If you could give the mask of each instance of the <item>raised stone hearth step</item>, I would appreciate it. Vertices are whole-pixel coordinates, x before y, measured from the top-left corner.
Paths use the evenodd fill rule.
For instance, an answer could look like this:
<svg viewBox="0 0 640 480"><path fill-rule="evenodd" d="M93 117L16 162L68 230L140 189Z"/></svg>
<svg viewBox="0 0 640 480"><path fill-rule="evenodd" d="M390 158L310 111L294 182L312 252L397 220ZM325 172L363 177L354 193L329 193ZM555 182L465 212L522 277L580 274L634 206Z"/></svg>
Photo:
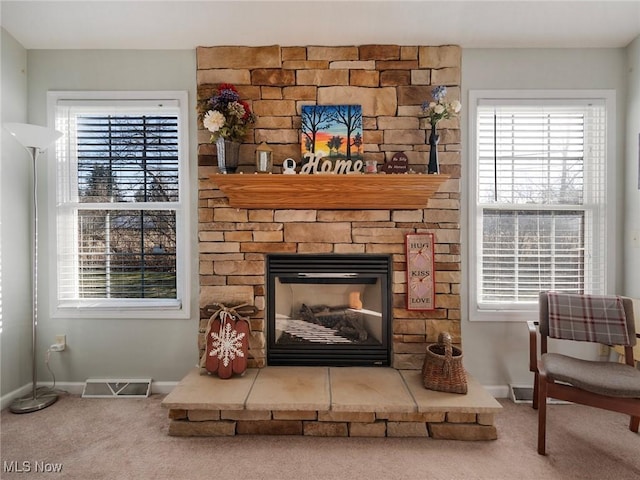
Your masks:
<svg viewBox="0 0 640 480"><path fill-rule="evenodd" d="M468 376L468 393L463 395L432 391L423 388L420 372L370 367L266 367L261 369L250 369L242 376L224 380L208 375L201 375L198 369L193 369L161 403L169 412L169 436L186 436L282 435L392 437L431 437L437 439L477 440L490 440L498 438L493 416L503 408L474 378Z"/></svg>

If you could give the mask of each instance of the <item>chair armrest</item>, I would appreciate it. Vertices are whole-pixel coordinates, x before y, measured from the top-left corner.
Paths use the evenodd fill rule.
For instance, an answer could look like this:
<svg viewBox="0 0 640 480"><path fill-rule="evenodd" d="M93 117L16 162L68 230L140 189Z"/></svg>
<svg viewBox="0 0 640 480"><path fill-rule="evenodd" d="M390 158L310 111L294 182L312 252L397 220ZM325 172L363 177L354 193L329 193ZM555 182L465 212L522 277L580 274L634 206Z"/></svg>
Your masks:
<svg viewBox="0 0 640 480"><path fill-rule="evenodd" d="M538 353L537 340L538 328L539 322L529 320L527 324L529 332L529 368L531 372L538 372L537 359Z"/></svg>

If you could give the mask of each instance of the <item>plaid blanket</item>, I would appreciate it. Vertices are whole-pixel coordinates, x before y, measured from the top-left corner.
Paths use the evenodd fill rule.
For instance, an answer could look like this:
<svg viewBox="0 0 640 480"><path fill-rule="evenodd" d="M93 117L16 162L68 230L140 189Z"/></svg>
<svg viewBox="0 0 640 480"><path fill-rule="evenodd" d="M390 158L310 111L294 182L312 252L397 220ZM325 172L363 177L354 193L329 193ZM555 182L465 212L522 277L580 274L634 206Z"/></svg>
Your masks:
<svg viewBox="0 0 640 480"><path fill-rule="evenodd" d="M610 345L631 345L626 324L626 317L621 298L616 296L566 294L562 293L548 292L549 314L549 336L555 338L594 342Z"/></svg>

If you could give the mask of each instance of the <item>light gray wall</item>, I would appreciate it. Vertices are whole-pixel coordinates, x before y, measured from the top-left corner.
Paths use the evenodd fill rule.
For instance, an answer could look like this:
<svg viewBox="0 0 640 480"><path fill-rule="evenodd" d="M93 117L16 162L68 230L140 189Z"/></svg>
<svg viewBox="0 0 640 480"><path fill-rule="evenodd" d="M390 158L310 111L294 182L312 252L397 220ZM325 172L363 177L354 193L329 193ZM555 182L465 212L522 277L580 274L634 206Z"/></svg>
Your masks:
<svg viewBox="0 0 640 480"><path fill-rule="evenodd" d="M48 318L48 263L44 260L41 271L42 311L40 332L40 350L46 349L56 334L67 334L69 349L52 360L58 379L65 382L81 382L90 377L123 377L150 376L158 381L178 381L196 362L197 288L193 288L193 311L191 320L89 320ZM628 49L567 50L464 49L462 70L463 100L467 98L469 89L563 89L616 89L619 133L617 138L619 173L622 177L623 163L637 182L637 164L629 141L625 165L624 121L635 115L628 129L638 131L639 92L637 88L630 88L632 109L626 114L626 84L638 80L638 40ZM46 91L51 90L134 90L138 89L187 90L195 110L195 51L51 51L29 51L28 116L30 122L46 124ZM462 322L466 366L481 383L489 386L532 382L527 366L527 339L524 325L520 323L488 323L470 322L464 313ZM190 127L191 152L192 206L196 206L196 129L193 123ZM626 209L635 211L635 220L627 218L627 228L634 222L638 225L637 193L627 188ZM640 268L634 268L625 278L628 292L637 288ZM463 161L467 162L467 131L463 129ZM9 356L13 368L25 359L17 354ZM16 243L15 254L28 258L25 248ZM198 286L197 267L194 257L192 283ZM623 191L617 201L621 218L623 213ZM618 269L618 287L622 288L622 267ZM627 79L627 61L635 70ZM195 230L192 234L193 251L197 251ZM620 240L618 262L621 267L622 240ZM640 262L639 255L631 252L637 267ZM4 275L14 274L3 263ZM27 180L25 176L17 185L25 187ZM48 222L43 221L43 231L48 232ZM48 380L46 373L41 370L41 379ZM20 381L27 383L28 377L22 376ZM192 226L196 225L194 209ZM26 239L27 233L17 233ZM463 115L463 126L468 123ZM3 46L3 68L5 63Z"/></svg>
<svg viewBox="0 0 640 480"><path fill-rule="evenodd" d="M56 334L67 334L68 350L52 356L51 364L59 381L82 382L91 377L110 378L151 378L155 381L178 381L197 363L198 295L197 254L191 260L192 274L190 280L192 287L192 319L152 320L130 319L78 319L50 318L49 290L50 280L49 261L44 257L40 263L40 301L39 348L44 351L53 342ZM74 50L29 50L28 55L28 114L31 122L46 124L46 95L48 90L180 90L189 92L189 112L195 112L196 105L195 50L144 51ZM197 252L196 230L197 222L197 199L196 130L195 113L190 115L189 134L190 152L190 204L193 208L191 222L193 229L190 235L193 252ZM45 253L48 248L50 217L42 220L42 249ZM41 199L48 199L46 172L42 172ZM38 375L44 381L51 380L43 368ZM48 212L44 204L43 211Z"/></svg>
<svg viewBox="0 0 640 480"><path fill-rule="evenodd" d="M13 139L6 130L2 129L0 173L0 234L2 277L1 281L2 331L0 338L1 373L0 395L6 395L31 381L31 309L30 226L31 197L30 193L31 177L31 163L29 153ZM1 37L1 112L2 122L27 122L27 51L3 28L0 33Z"/></svg>
<svg viewBox="0 0 640 480"><path fill-rule="evenodd" d="M613 159L617 178L621 183L624 173L624 130L626 110L626 53L624 49L463 49L462 62L462 92L463 104L468 101L468 91L474 89L614 89L616 93L616 122L618 127L616 141L617 158ZM468 319L468 277L466 277L462 296L463 306L462 333L465 365L473 376L485 385L532 384L533 377L528 370L528 338L525 324L518 322L473 322ZM612 236L619 241L615 244L617 273L613 291L622 291L622 250L623 198L621 188L615 200L618 214L618 231ZM467 217L468 187L463 183L463 268L467 275L469 270L466 266L470 244L468 240ZM463 182L468 181L469 156L468 109L463 109Z"/></svg>
<svg viewBox="0 0 640 480"><path fill-rule="evenodd" d="M626 145L626 159L625 166L627 174L625 178L625 210L624 243L625 273L623 294L633 297L640 298L640 187L639 183L640 155L639 149L640 123L640 35L627 48L627 71L628 85L626 127L627 140ZM636 316L640 316L640 312L636 312Z"/></svg>

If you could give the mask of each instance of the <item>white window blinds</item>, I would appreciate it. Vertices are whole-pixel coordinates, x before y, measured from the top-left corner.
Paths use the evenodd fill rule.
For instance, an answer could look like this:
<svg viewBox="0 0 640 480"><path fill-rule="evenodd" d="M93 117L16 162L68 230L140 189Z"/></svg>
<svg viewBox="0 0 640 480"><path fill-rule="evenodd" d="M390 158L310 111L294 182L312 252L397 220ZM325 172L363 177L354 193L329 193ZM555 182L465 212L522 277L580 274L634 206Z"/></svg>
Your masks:
<svg viewBox="0 0 640 480"><path fill-rule="evenodd" d="M186 159L182 130L181 110L177 102L137 101L119 100L107 101L59 100L55 107L56 128L65 134L57 146L56 192L57 296L60 306L115 308L129 307L144 308L166 307L179 308L184 297L186 236L184 230L185 217L184 182Z"/></svg>
<svg viewBox="0 0 640 480"><path fill-rule="evenodd" d="M551 289L572 292L602 292L604 288L606 118L604 101L544 101L487 100L479 102L476 113L476 240L478 244L476 284L478 306L490 308L512 307L524 303L536 303L539 291Z"/></svg>

